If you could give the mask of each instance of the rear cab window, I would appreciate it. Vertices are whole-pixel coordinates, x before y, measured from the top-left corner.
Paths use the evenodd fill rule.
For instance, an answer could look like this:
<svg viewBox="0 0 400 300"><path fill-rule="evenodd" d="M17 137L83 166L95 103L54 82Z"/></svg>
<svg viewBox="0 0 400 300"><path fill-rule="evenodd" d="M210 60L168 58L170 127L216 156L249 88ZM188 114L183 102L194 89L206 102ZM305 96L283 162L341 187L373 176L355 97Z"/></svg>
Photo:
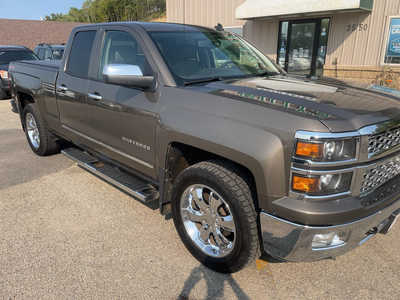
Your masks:
<svg viewBox="0 0 400 300"><path fill-rule="evenodd" d="M40 60L43 60L44 59L44 55L45 49L43 48L39 48L38 53L38 58L39 56Z"/></svg>
<svg viewBox="0 0 400 300"><path fill-rule="evenodd" d="M72 44L68 59L66 71L69 75L76 77L83 78L88 78L89 68L91 56L92 48L93 48L97 31L95 30L88 31L80 31L75 34Z"/></svg>
<svg viewBox="0 0 400 300"><path fill-rule="evenodd" d="M52 58L52 53L51 48L50 50L49 48L45 50L45 52L44 59L47 60L51 60Z"/></svg>

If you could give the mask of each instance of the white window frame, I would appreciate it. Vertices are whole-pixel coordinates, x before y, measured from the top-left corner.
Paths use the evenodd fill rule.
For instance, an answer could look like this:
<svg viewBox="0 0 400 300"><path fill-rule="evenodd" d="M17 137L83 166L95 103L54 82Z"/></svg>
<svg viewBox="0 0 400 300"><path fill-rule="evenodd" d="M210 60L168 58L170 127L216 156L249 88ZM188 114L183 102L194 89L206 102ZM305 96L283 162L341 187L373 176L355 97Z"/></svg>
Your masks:
<svg viewBox="0 0 400 300"><path fill-rule="evenodd" d="M400 19L400 15L395 15L397 16L389 16L387 17L387 21L385 27L385 37L384 41L383 50L381 57L381 65L384 66L400 67L400 63L396 64L392 63L385 63L386 54L387 54L388 45L390 34L390 29L392 21L392 19Z"/></svg>

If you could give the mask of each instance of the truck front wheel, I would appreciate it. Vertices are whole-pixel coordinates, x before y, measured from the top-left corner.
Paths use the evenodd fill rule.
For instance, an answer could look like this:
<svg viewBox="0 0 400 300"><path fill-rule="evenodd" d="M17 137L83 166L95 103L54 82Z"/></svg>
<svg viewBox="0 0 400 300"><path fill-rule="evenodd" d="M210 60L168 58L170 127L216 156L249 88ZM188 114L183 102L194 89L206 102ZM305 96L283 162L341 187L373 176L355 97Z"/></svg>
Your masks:
<svg viewBox="0 0 400 300"><path fill-rule="evenodd" d="M243 178L229 165L218 161L200 162L189 167L180 173L175 182L174 187L172 209L174 222L179 235L186 247L194 257L206 266L218 272L229 273L238 271L253 261L260 253L260 248L257 227L257 217L249 186Z"/></svg>
<svg viewBox="0 0 400 300"><path fill-rule="evenodd" d="M51 134L48 130L46 125L39 112L35 104L28 104L24 109L22 114L23 118L23 122L25 129L25 133L29 144L33 152L40 156L44 156L56 153L59 151L59 147L55 140Z"/></svg>

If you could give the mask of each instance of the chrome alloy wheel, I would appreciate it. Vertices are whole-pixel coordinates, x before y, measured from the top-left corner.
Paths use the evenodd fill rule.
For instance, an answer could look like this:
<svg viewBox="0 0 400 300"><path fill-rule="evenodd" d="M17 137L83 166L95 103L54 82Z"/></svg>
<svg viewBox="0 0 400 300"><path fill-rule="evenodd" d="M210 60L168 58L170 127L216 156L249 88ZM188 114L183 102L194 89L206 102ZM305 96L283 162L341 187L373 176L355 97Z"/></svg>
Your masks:
<svg viewBox="0 0 400 300"><path fill-rule="evenodd" d="M218 258L224 257L230 254L234 247L236 239L236 227L230 207L218 193L208 186L197 184L188 187L184 192L180 200L181 217L187 233L196 246L200 249L207 255Z"/></svg>
<svg viewBox="0 0 400 300"><path fill-rule="evenodd" d="M26 118L26 128L29 139L32 145L35 149L38 149L40 146L40 136L38 127L35 119L33 115L34 114L32 114L28 112L26 115L25 120Z"/></svg>

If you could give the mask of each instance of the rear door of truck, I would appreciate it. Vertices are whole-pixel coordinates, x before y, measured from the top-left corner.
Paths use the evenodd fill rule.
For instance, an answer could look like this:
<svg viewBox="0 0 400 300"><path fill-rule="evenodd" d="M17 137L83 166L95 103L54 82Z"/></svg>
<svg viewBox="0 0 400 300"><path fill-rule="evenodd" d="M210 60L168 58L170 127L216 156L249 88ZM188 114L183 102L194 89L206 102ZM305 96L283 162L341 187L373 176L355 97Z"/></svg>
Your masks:
<svg viewBox="0 0 400 300"><path fill-rule="evenodd" d="M65 60L61 67L57 81L57 98L60 114L60 120L63 128L80 136L85 136L88 131L88 108L87 104L88 82L88 78L91 64L92 54L94 48L97 32L96 28L78 30L74 33L70 40L66 55Z"/></svg>

